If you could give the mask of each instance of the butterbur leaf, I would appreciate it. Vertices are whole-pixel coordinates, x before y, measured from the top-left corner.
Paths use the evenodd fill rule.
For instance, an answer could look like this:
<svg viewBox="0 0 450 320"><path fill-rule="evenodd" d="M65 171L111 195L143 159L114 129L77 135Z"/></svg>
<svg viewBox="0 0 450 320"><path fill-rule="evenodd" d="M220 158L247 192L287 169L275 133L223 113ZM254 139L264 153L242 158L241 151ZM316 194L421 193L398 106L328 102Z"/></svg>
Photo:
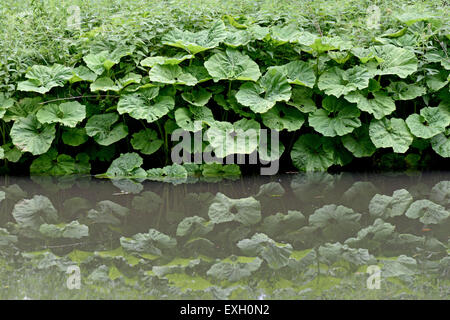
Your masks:
<svg viewBox="0 0 450 320"><path fill-rule="evenodd" d="M418 66L418 62L417 58L412 50L407 49L398 47L390 44L385 45L372 47L372 49L376 58L379 62L379 69L377 70L377 74L382 75L396 75L401 78L405 78L410 75L417 71Z"/></svg>
<svg viewBox="0 0 450 320"><path fill-rule="evenodd" d="M237 101L243 105L250 107L251 110L256 113L264 113L274 106L277 101L289 101L291 94L291 88L284 74L276 69L272 68L266 72L266 74L260 79L259 83L255 83L247 82L242 85L236 95Z"/></svg>
<svg viewBox="0 0 450 320"><path fill-rule="evenodd" d="M36 65L32 66L30 70L26 73L25 77L30 80L23 81L18 84L17 90L22 91L29 91L38 93L43 94L49 91L54 87L62 87L68 80L72 78L72 69L59 64L55 64L51 67L40 65Z"/></svg>
<svg viewBox="0 0 450 320"><path fill-rule="evenodd" d="M122 154L112 162L105 175L108 177L113 178L129 177L146 178L146 172L141 167L143 160L138 154L133 152L134 153L128 153Z"/></svg>
<svg viewBox="0 0 450 320"><path fill-rule="evenodd" d="M42 106L42 100L39 96L34 98L25 98L18 101L18 102L7 108L2 120L6 122L15 121L21 118L25 118L30 115L36 113Z"/></svg>
<svg viewBox="0 0 450 320"><path fill-rule="evenodd" d="M298 110L294 107L291 107L280 104L276 104L275 106L265 113L261 114L262 120L265 126L271 129L281 131L285 129L288 131L295 131L300 129L305 121L305 115Z"/></svg>
<svg viewBox="0 0 450 320"><path fill-rule="evenodd" d="M213 230L214 224L210 223L203 218L198 216L194 216L192 217L188 217L183 219L179 224L177 228L176 235L180 237L183 237L188 235L192 237L201 237L207 234Z"/></svg>
<svg viewBox="0 0 450 320"><path fill-rule="evenodd" d="M351 248L347 245L343 245L337 242L333 244L328 243L318 248L318 255L321 262L331 265L339 261L343 260L357 266L362 265L366 265L377 260L371 255L370 255L367 249L357 249Z"/></svg>
<svg viewBox="0 0 450 320"><path fill-rule="evenodd" d="M189 108L178 108L175 112L175 119L178 126L183 129L188 131L195 132L201 129L203 123L213 124L215 120L214 120L212 112L207 106L201 107L193 106Z"/></svg>
<svg viewBox="0 0 450 320"><path fill-rule="evenodd" d="M378 120L394 112L396 108L394 100L386 93L381 91L371 93L367 96L359 92L352 92L346 95L345 99L352 103L356 103L358 108L362 111L368 112L374 116Z"/></svg>
<svg viewBox="0 0 450 320"><path fill-rule="evenodd" d="M312 134L302 134L299 138L294 144L291 153L291 158L293 163L296 168L302 171L326 171L334 162L333 155L325 150L323 146L324 141L322 137L318 135Z"/></svg>
<svg viewBox="0 0 450 320"><path fill-rule="evenodd" d="M141 233L137 234L130 238L121 237L120 240L121 245L125 250L130 252L147 253L158 255L162 255L163 250L171 249L175 247L177 243L176 239L171 238L171 237L160 232L154 229L150 229L148 233Z"/></svg>
<svg viewBox="0 0 450 320"><path fill-rule="evenodd" d="M449 218L450 214L444 207L424 198L423 200L418 200L412 203L408 209L405 214L408 218L415 219L419 219L423 223L427 225L430 224L440 224L445 220Z"/></svg>
<svg viewBox="0 0 450 320"><path fill-rule="evenodd" d="M100 224L120 225L121 223L120 218L126 217L130 211L129 209L120 205L109 200L104 200L97 203L95 209L89 210L87 215L88 219L95 223Z"/></svg>
<svg viewBox="0 0 450 320"><path fill-rule="evenodd" d="M246 30L233 30L227 32L227 37L223 40L224 44L233 48L236 48L240 46L244 46L248 44L249 42L253 40L251 32L250 32Z"/></svg>
<svg viewBox="0 0 450 320"><path fill-rule="evenodd" d="M168 84L175 84L193 86L198 82L196 78L191 74L183 70L180 66L176 65L156 65L150 70L149 75L151 81L163 83Z"/></svg>
<svg viewBox="0 0 450 320"><path fill-rule="evenodd" d="M14 163L19 161L22 155L22 152L16 147L11 143L8 143L1 146L2 150L3 150L4 156L3 158L8 160L9 161Z"/></svg>
<svg viewBox="0 0 450 320"><path fill-rule="evenodd" d="M175 163L173 164L162 168L158 168L147 170L147 179L155 181L160 181L175 184L184 183L188 177L188 173L185 167L181 165Z"/></svg>
<svg viewBox="0 0 450 320"><path fill-rule="evenodd" d="M358 158L365 157L370 157L375 153L376 149L375 145L372 142L369 135L369 126L364 123L361 127L357 128L350 133L342 137L341 140L345 148L350 151L353 155Z"/></svg>
<svg viewBox="0 0 450 320"><path fill-rule="evenodd" d="M318 109L309 115L308 121L310 126L311 126L318 132L325 136L333 137L336 136L343 136L351 132L356 128L360 127L361 123L359 119L360 113L359 109L355 106L346 102L344 99L338 99L333 96L327 96L322 102L322 109Z"/></svg>
<svg viewBox="0 0 450 320"><path fill-rule="evenodd" d="M402 81L398 81L400 82L392 82L387 88L388 92L394 93L393 94L394 101L395 100L411 100L424 95L426 94L426 88L423 87L418 85L412 84L408 84Z"/></svg>
<svg viewBox="0 0 450 320"><path fill-rule="evenodd" d="M26 199L22 200L15 204L12 214L17 223L22 227L28 227L37 231L42 223L56 223L58 216L57 212L50 200L46 197L41 195L36 195L31 199Z"/></svg>
<svg viewBox="0 0 450 320"><path fill-rule="evenodd" d="M302 61L293 61L282 66L270 67L281 71L287 78L289 83L308 87L313 88L315 83L316 77L314 71L310 65L306 62Z"/></svg>
<svg viewBox="0 0 450 320"><path fill-rule="evenodd" d="M79 173L89 173L90 169L89 158L85 159L81 159L87 167L87 172L77 172L79 168L75 159L68 155L64 154L58 154L57 150L52 148L46 153L35 159L32 163L30 167L30 173L33 175L50 175L54 176L67 175Z"/></svg>
<svg viewBox="0 0 450 320"><path fill-rule="evenodd" d="M413 201L413 197L411 195L406 189L395 190L392 196L389 196L377 194L371 199L369 206L369 211L372 216L379 218L385 219L403 215Z"/></svg>
<svg viewBox="0 0 450 320"><path fill-rule="evenodd" d="M98 75L100 75L105 71L109 70L115 65L119 63L121 58L132 54L135 47L129 46L124 47L120 46L111 52L105 50L98 53L91 53L83 57L84 61L88 67L90 69Z"/></svg>
<svg viewBox="0 0 450 320"><path fill-rule="evenodd" d="M450 206L450 181L448 180L446 181L442 181L438 183L432 188L430 196L431 200L445 207L449 208Z"/></svg>
<svg viewBox="0 0 450 320"><path fill-rule="evenodd" d="M203 177L207 178L206 180L208 180L208 178L237 178L241 175L241 173L239 165L234 164L224 165L217 163L205 163L203 165L201 173Z"/></svg>
<svg viewBox="0 0 450 320"><path fill-rule="evenodd" d="M8 109L14 105L15 101L11 98L7 98L4 94L5 93L0 93L0 120L4 116L7 110Z"/></svg>
<svg viewBox="0 0 450 320"><path fill-rule="evenodd" d="M209 208L208 215L212 223L217 224L235 221L247 226L257 224L261 219L261 210L259 201L258 201L252 197L237 199L231 199L219 192L214 199Z"/></svg>
<svg viewBox="0 0 450 320"><path fill-rule="evenodd" d="M47 152L51 145L51 144L55 137L55 131L56 133L55 125L41 124L34 115L30 115L26 118L22 118L16 121L15 121L10 133L14 145L22 152L29 152L34 155L38 155Z"/></svg>
<svg viewBox="0 0 450 320"><path fill-rule="evenodd" d="M235 282L247 277L259 269L263 261L259 257L253 258L241 258L233 259L233 257L220 262L219 262L211 266L211 267L206 274L211 277L215 278L219 280L226 280L231 282Z"/></svg>
<svg viewBox="0 0 450 320"><path fill-rule="evenodd" d="M290 99L287 103L287 104L295 107L299 110L304 113L309 113L314 112L317 108L315 103L312 98L313 94L313 90L310 89L306 87L302 87L294 86L292 89L291 101Z"/></svg>
<svg viewBox="0 0 450 320"><path fill-rule="evenodd" d="M78 82L84 81L93 82L97 79L97 75L86 67L84 66L80 66L75 68L72 70L73 76L68 81L72 84Z"/></svg>
<svg viewBox="0 0 450 320"><path fill-rule="evenodd" d="M162 39L163 44L176 47L181 48L185 50L191 54L196 54L203 51L217 47L227 36L226 28L222 20L216 22L208 29L197 32L184 31L176 28L168 32Z"/></svg>
<svg viewBox="0 0 450 320"><path fill-rule="evenodd" d="M42 224L39 229L40 233L50 238L57 238L76 239L80 239L89 235L89 230L88 226L81 224L77 221L73 221L68 224L57 225L51 224Z"/></svg>
<svg viewBox="0 0 450 320"><path fill-rule="evenodd" d="M177 65L184 61L184 60L191 59L195 56L191 55L188 55L182 54L181 53L171 57L160 56L156 56L148 57L139 62L141 65L147 67L153 67L157 65Z"/></svg>
<svg viewBox="0 0 450 320"><path fill-rule="evenodd" d="M209 58L204 64L209 73L215 82L226 79L229 80L257 81L261 75L259 67L251 58L237 50L227 48L225 52L216 53Z"/></svg>
<svg viewBox="0 0 450 320"><path fill-rule="evenodd" d="M395 153L405 153L413 141L413 137L403 119L393 118L390 119L384 118L380 120L372 120L370 124L369 130L369 134L372 141L377 148L387 148L392 147Z"/></svg>
<svg viewBox="0 0 450 320"><path fill-rule="evenodd" d="M134 149L138 150L142 153L148 155L152 154L158 150L163 144L163 142L160 138L159 140L157 132L151 129L145 129L133 134L131 141L131 143Z"/></svg>
<svg viewBox="0 0 450 320"><path fill-rule="evenodd" d="M278 45L284 44L289 42L293 43L297 42L300 35L301 35L301 31L300 30L296 24L291 24L287 25L280 25L272 26L270 29L270 36L273 41Z"/></svg>
<svg viewBox="0 0 450 320"><path fill-rule="evenodd" d="M80 121L84 120L86 113L86 107L78 102L67 102L58 105L56 104L47 104L41 109L37 112L36 116L39 122L45 124L59 123L65 126L74 128Z"/></svg>
<svg viewBox="0 0 450 320"><path fill-rule="evenodd" d="M450 129L448 129L443 133L439 134L435 136L431 139L431 145L433 150L439 155L446 158L450 157Z"/></svg>
<svg viewBox="0 0 450 320"><path fill-rule="evenodd" d="M260 127L259 123L254 120L249 120L244 118L234 123L215 121L206 132L206 136L216 156L222 158L232 154L249 154L256 150L258 146Z"/></svg>
<svg viewBox="0 0 450 320"><path fill-rule="evenodd" d="M211 97L212 97L212 93L203 88L199 87L201 88L195 88L190 92L183 92L181 96L187 102L195 106L199 106L200 107L206 105Z"/></svg>
<svg viewBox="0 0 450 320"><path fill-rule="evenodd" d="M367 248L370 250L378 248L383 243L393 237L395 229L395 226L389 223L384 222L381 218L377 218L372 225L362 229L357 233L357 237L348 239L344 242L351 247L358 247Z"/></svg>
<svg viewBox="0 0 450 320"><path fill-rule="evenodd" d="M92 92L105 91L112 91L117 92L121 89L117 86L111 78L107 77L101 77L96 80L90 85L90 89Z"/></svg>
<svg viewBox="0 0 450 320"><path fill-rule="evenodd" d="M110 145L124 138L128 135L128 129L126 125L122 123L116 123L120 116L116 113L104 113L106 114L96 115L92 116L87 122L85 127L87 135L94 138L94 139L98 144L106 146Z"/></svg>
<svg viewBox="0 0 450 320"><path fill-rule="evenodd" d="M326 71L319 77L318 84L319 89L324 91L328 95L333 95L339 98L340 96L345 95L351 92L359 89L360 90L368 87L369 83L369 80L372 76L367 69L359 66L356 66L350 69L344 70L337 67L334 67Z"/></svg>
<svg viewBox="0 0 450 320"><path fill-rule="evenodd" d="M86 133L86 132L85 128L64 128L64 130L62 134L62 139L64 143L64 144L72 146L78 146L84 143L88 140L89 136Z"/></svg>
<svg viewBox="0 0 450 320"><path fill-rule="evenodd" d="M256 233L252 238L239 241L237 245L245 254L253 256L258 255L262 257L268 264L271 269L277 270L287 265L289 261L289 258L292 252L292 246L289 244L283 244L277 243L266 235L261 233Z"/></svg>
<svg viewBox="0 0 450 320"><path fill-rule="evenodd" d="M445 131L446 127L450 125L450 113L443 104L438 107L425 107L420 110L420 114L410 114L406 120L406 123L414 136L421 138L427 139L431 138L436 135Z"/></svg>

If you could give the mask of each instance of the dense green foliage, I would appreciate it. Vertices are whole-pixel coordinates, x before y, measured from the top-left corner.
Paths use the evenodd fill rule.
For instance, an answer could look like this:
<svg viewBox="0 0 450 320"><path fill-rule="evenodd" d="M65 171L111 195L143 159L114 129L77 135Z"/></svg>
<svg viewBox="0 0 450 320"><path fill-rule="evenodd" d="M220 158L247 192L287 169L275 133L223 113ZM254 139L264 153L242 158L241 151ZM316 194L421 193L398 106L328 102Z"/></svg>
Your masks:
<svg viewBox="0 0 450 320"><path fill-rule="evenodd" d="M72 180L72 187L62 177L57 184L47 182L38 188L28 181L0 187L0 298L62 299L66 298L167 299L366 299L448 299L450 287L449 229L450 219L450 181L428 181L425 176L412 178L396 191L388 175L376 182L350 179L324 173L309 173L283 178L283 185L277 182L262 183L242 180L224 188L224 184L217 184L206 192L195 191L198 185L177 185L150 183L138 194L114 194L111 182L85 179ZM80 290L68 290L66 286L68 266L80 266L82 284ZM368 290L366 270L371 264L381 268L381 290Z"/></svg>
<svg viewBox="0 0 450 320"><path fill-rule="evenodd" d="M160 170L143 170L170 165L170 135L177 127L193 132L202 129L207 139L203 149L211 148L220 158L229 154L220 152L220 135L227 129L266 128L280 130L283 169L288 170L291 165L302 171L323 171L333 167L344 167L366 158L369 167L398 168L426 168L442 166L450 155L450 99L449 86L450 62L447 50L450 40L448 11L445 3L435 2L412 6L380 4L380 28L368 29L367 1L342 1L342 7L324 15L319 2L313 4L279 1L271 6L264 2L243 1L229 11L212 1L206 4L195 15L196 5L186 9L182 1L155 2L151 11L119 2L112 9L118 14L108 19L102 15L91 22L89 15L102 8L80 2L81 28L68 25L66 21L74 21L68 12L56 11L52 1L31 1L19 15L26 24L14 30L5 6L1 12L2 46L0 89L1 145L0 156L4 161L3 172L42 174L64 175L108 172L113 176L133 176L139 178L170 175ZM25 37L12 46L10 36ZM252 145L244 154L257 150L260 146ZM48 8L54 13L53 20L45 13ZM201 121L201 128L194 128L194 121ZM115 158L120 166L110 165ZM53 30L58 23L64 27Z"/></svg>

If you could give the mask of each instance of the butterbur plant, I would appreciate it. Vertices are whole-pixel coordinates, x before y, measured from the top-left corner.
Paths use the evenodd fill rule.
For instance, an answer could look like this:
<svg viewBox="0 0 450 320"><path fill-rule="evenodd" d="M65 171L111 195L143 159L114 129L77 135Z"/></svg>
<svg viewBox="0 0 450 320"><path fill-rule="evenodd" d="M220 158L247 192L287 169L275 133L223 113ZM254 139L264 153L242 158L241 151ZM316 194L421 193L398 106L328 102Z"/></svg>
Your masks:
<svg viewBox="0 0 450 320"><path fill-rule="evenodd" d="M207 27L194 31L186 27L175 27L149 42L125 43L111 47L107 44L82 47L74 60L66 64L32 65L26 72L13 91L0 93L1 138L0 157L4 162L4 171L9 173L26 172L29 167L32 174L98 174L107 172L105 176L137 176L141 178L172 175L172 171L152 170L182 163L173 158L173 149L182 147L192 153L212 152L216 163L231 164L223 159L234 154L250 154L275 144L268 139L261 141L258 134L252 142L238 143L229 148L223 134L231 132L237 140L248 130L276 130L279 137L276 150L259 157L265 161L280 161L282 170L317 171L348 169L376 169L380 158L390 154L403 154L409 166L428 161L439 168L450 155L450 98L449 85L450 65L447 49L449 42L448 28L427 18L417 19L404 14L397 22L397 30L391 30L365 44L343 35L328 34L290 23L256 21L241 19L239 23L230 16L211 21ZM170 137L177 129L205 137L199 144L180 142ZM136 166L126 161L120 165L124 157L131 157ZM424 32L422 39L415 36L418 29ZM189 173L189 167L184 167L182 175Z"/></svg>

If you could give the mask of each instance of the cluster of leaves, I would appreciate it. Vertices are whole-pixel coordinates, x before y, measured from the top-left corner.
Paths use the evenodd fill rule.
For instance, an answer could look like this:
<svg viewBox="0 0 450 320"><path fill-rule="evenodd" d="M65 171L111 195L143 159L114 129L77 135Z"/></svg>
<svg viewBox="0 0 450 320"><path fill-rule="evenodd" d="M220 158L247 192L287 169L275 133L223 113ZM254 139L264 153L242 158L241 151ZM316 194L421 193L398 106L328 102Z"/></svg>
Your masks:
<svg viewBox="0 0 450 320"><path fill-rule="evenodd" d="M366 266L376 264L381 267L385 286L391 280L412 284L414 277L428 275L442 279L442 287L448 282L449 251L448 234L450 219L450 181L441 181L428 191L430 197L417 196L405 189L395 190L392 195L378 194L375 186L368 182L355 182L333 205L326 201L308 209L300 198L294 203L297 210L280 211L280 204L286 202L289 193L277 181L262 185L257 193L245 198L234 199L222 193L186 193L175 208L167 206L168 198L153 191L144 191L137 195L130 195L126 203L101 200L95 203L90 200L78 197L61 199L59 195L49 197L42 195L30 196L17 185L2 188L0 195L2 210L9 218L0 225L0 246L4 255L24 266L30 266L41 273L52 269L64 274L68 266L80 265L86 285L100 286L113 282L132 287L140 282L149 283L147 295L155 297L212 293L212 298L230 298L236 289L276 297L279 289L290 290L297 295L309 287L311 297L320 295L343 282L349 276L355 284L365 283L365 277L353 278L356 273L364 273ZM294 178L292 188L311 188L312 178L301 182ZM150 220L162 212L167 223L161 223L161 218ZM312 280L319 277L323 286L316 286ZM399 288L405 293L410 290L404 285ZM364 206L354 199L363 200Z"/></svg>
<svg viewBox="0 0 450 320"><path fill-rule="evenodd" d="M17 83L16 91L0 93L1 128L3 143L0 147L0 159L30 167L30 173L60 175L90 173L92 165L94 173L104 172L108 164L122 153L127 157L139 152L154 167L170 163L171 133L178 128L191 132L203 132L206 141L200 146L183 145L183 149L190 152L212 151L219 158L234 154L259 153L261 159L267 160L257 135L250 143L229 145L223 146L226 136L241 130L266 128L282 132L279 153L270 155L270 160L290 158L294 166L300 171L324 171L331 167L348 165L356 158L370 158L388 151L398 154L408 153L408 162L417 167L429 157L450 158L450 97L449 90L450 62L447 49L450 40L446 20L436 20L434 16L405 14L399 17L398 28L375 38L370 44L362 46L343 37L310 32L294 23L269 24L228 17L223 20L212 21L208 28L196 32L176 27L165 33L154 48L146 48L144 57L141 46L117 45L113 48L95 46L72 66L54 65L33 65L25 74L26 79ZM139 178L146 178L142 168L138 173Z"/></svg>

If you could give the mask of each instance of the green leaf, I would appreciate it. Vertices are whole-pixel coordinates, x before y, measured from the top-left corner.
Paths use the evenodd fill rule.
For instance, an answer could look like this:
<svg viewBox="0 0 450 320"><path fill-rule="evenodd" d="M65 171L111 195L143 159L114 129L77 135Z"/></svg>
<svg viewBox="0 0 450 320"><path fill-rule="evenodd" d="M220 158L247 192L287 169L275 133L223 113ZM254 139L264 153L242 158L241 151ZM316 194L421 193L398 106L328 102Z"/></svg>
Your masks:
<svg viewBox="0 0 450 320"><path fill-rule="evenodd" d="M15 102L13 99L9 98L6 97L5 94L0 92L0 120L4 116L7 110L13 106Z"/></svg>
<svg viewBox="0 0 450 320"><path fill-rule="evenodd" d="M64 143L64 144L72 146L78 146L84 143L88 140L89 136L86 133L86 132L85 128L64 128L64 130L62 133L62 139Z"/></svg>
<svg viewBox="0 0 450 320"><path fill-rule="evenodd" d="M291 158L293 163L296 168L302 171L326 171L334 162L333 155L325 150L323 146L324 140L321 136L314 134L302 134L299 138L294 144L291 153Z"/></svg>
<svg viewBox="0 0 450 320"><path fill-rule="evenodd" d="M292 89L292 93L291 100L287 102L287 104L295 107L299 110L304 113L309 113L315 111L317 108L312 98L313 94L313 92L310 88L294 86Z"/></svg>
<svg viewBox="0 0 450 320"><path fill-rule="evenodd" d="M125 217L129 214L130 210L127 208L120 205L109 200L104 200L97 203L95 209L92 209L87 212L87 218L91 221L98 224L104 224L119 225L122 223L120 219Z"/></svg>
<svg viewBox="0 0 450 320"><path fill-rule="evenodd" d="M154 181L160 181L175 184L184 183L188 177L188 173L185 167L176 163L169 166L165 166L164 168L158 168L147 170L147 178Z"/></svg>
<svg viewBox="0 0 450 320"><path fill-rule="evenodd" d="M184 60L191 59L195 56L191 55L187 55L180 53L179 53L174 56L170 57L160 56L156 56L148 57L140 61L140 64L145 67L151 67L151 68L157 65L177 65L184 61Z"/></svg>
<svg viewBox="0 0 450 320"><path fill-rule="evenodd" d="M435 203L429 200L424 199L422 200L418 200L412 203L408 210L407 210L405 215L409 218L414 219L418 219L423 223L427 225L430 224L440 224L444 221L450 217L450 213L442 206Z"/></svg>
<svg viewBox="0 0 450 320"><path fill-rule="evenodd" d="M84 66L80 66L75 68L72 70L73 77L69 79L70 84L83 81L93 82L97 79L97 75Z"/></svg>
<svg viewBox="0 0 450 320"><path fill-rule="evenodd" d="M390 119L384 118L380 120L372 120L369 127L369 134L372 141L377 148L387 148L392 147L395 153L405 153L413 141L413 137L403 119L393 118Z"/></svg>
<svg viewBox="0 0 450 320"><path fill-rule="evenodd" d="M141 167L143 163L143 159L136 153L129 153L121 154L117 159L113 160L105 175L111 178L134 177L141 178L145 178L147 174Z"/></svg>
<svg viewBox="0 0 450 320"><path fill-rule="evenodd" d="M313 69L307 62L301 61L293 61L282 66L272 67L270 68L275 68L285 74L290 84L294 84L308 87L313 89L316 79L316 77Z"/></svg>
<svg viewBox="0 0 450 320"><path fill-rule="evenodd" d="M152 88L142 89L134 93L122 95L118 103L117 110L119 114L128 113L132 118L139 119L143 119L150 123L155 121L161 118L174 108L175 102L173 97L160 95L156 96L158 92L158 88L150 87Z"/></svg>
<svg viewBox="0 0 450 320"><path fill-rule="evenodd" d="M262 113L261 115L264 125L271 129L281 131L285 129L288 131L295 131L300 129L305 121L305 115L299 111L294 107L290 107L280 104L276 104L275 106L265 113Z"/></svg>
<svg viewBox="0 0 450 320"><path fill-rule="evenodd" d="M191 132L195 132L201 129L201 124L205 123L209 125L213 125L215 121L212 112L208 107L204 106L202 107L192 106L189 108L178 108L175 112L175 117L176 123L179 127L183 129Z"/></svg>
<svg viewBox="0 0 450 320"><path fill-rule="evenodd" d="M352 104L347 103L344 99L338 99L333 96L328 96L323 99L322 104L323 109L318 109L309 115L308 121L310 126L311 126L318 132L326 136L332 137L337 136L343 136L351 132L356 128L360 127L361 123L359 119L360 113L359 109Z"/></svg>
<svg viewBox="0 0 450 320"><path fill-rule="evenodd" d="M188 92L186 91L181 94L182 98L187 102L195 106L199 106L200 107L206 105L212 96L212 93L203 88L199 87L201 88L194 88L192 91Z"/></svg>
<svg viewBox="0 0 450 320"><path fill-rule="evenodd" d="M293 43L297 42L301 34L300 30L296 24L291 24L287 25L280 25L272 26L270 29L270 36L273 41L278 45L281 45L287 43Z"/></svg>
<svg viewBox="0 0 450 320"><path fill-rule="evenodd" d="M35 155L43 154L48 151L55 137L56 130L54 125L41 124L34 115L30 115L26 118L21 118L13 123L10 134L14 145L22 152L29 152Z"/></svg>
<svg viewBox="0 0 450 320"><path fill-rule="evenodd" d="M150 229L146 234L141 233L137 234L130 238L121 237L120 240L121 245L125 250L130 252L147 253L154 254L159 256L162 255L162 250L172 249L177 245L177 241L169 236L162 233L154 229Z"/></svg>
<svg viewBox="0 0 450 320"><path fill-rule="evenodd" d="M4 159L6 159L11 162L15 163L19 161L22 155L22 152L10 142L1 146L2 150L3 148L4 155Z"/></svg>
<svg viewBox="0 0 450 320"><path fill-rule="evenodd" d="M369 94L374 97L366 96L359 92L353 92L346 95L345 99L352 103L356 103L358 108L362 111L364 111L374 115L375 119L381 119L386 116L391 114L396 110L396 106L394 100L386 93L381 91L375 92Z"/></svg>
<svg viewBox="0 0 450 320"><path fill-rule="evenodd" d="M253 40L252 33L246 30L233 30L227 32L227 37L223 40L224 44L230 47L235 48L246 45L251 41Z"/></svg>
<svg viewBox="0 0 450 320"><path fill-rule="evenodd" d="M410 75L417 71L418 66L418 62L417 58L412 50L402 48L389 44L381 46L376 46L372 48L373 51L379 64L379 69L375 72L379 75L396 75L401 78L405 78Z"/></svg>
<svg viewBox="0 0 450 320"><path fill-rule="evenodd" d="M116 113L104 113L106 114L96 115L92 116L87 122L85 127L87 135L94 138L97 143L101 145L106 146L110 145L124 138L128 135L128 129L126 125L122 123L116 123L120 116Z"/></svg>
<svg viewBox="0 0 450 320"><path fill-rule="evenodd" d="M203 177L208 178L234 178L238 177L242 174L241 173L239 165L235 164L224 165L217 163L204 163L201 172Z"/></svg>
<svg viewBox="0 0 450 320"><path fill-rule="evenodd" d="M72 76L72 69L59 64L55 64L51 67L40 65L36 65L32 66L30 70L26 73L25 77L30 80L23 81L18 83L17 90L22 91L35 92L43 94L49 91L54 87L62 87Z"/></svg>
<svg viewBox="0 0 450 320"><path fill-rule="evenodd" d="M231 282L235 282L250 276L259 269L263 261L259 258L249 258L241 259L237 258L235 262L233 257L227 261L222 261L215 264L208 270L206 274L211 277L215 278L219 280L226 280Z"/></svg>
<svg viewBox="0 0 450 320"><path fill-rule="evenodd" d="M222 80L242 80L257 81L261 75L258 65L248 56L234 49L227 48L225 52L220 52L213 55L204 63L204 65L215 82Z"/></svg>
<svg viewBox="0 0 450 320"><path fill-rule="evenodd" d="M441 156L446 158L450 157L450 129L447 129L445 133L439 134L435 136L431 139L431 144L432 148L435 152Z"/></svg>
<svg viewBox="0 0 450 320"><path fill-rule="evenodd" d="M292 252L292 246L289 244L281 244L277 243L266 235L261 233L255 233L252 238L248 239L244 239L238 242L237 245L244 253L244 254L253 256L258 255L262 257L268 264L271 269L277 270L283 267L288 265L289 259Z"/></svg>
<svg viewBox="0 0 450 320"><path fill-rule="evenodd" d="M284 74L276 69L269 69L266 73L260 80L259 83L255 83L247 82L242 85L236 95L237 101L243 105L250 107L251 110L256 113L264 113L274 106L277 101L289 101L291 94L291 88Z"/></svg>
<svg viewBox="0 0 450 320"><path fill-rule="evenodd" d="M371 199L369 206L369 211L371 215L377 218L387 219L390 218L403 215L413 201L413 197L406 189L395 190L392 196L389 196L377 194Z"/></svg>
<svg viewBox="0 0 450 320"><path fill-rule="evenodd" d="M120 89L113 81L111 78L107 77L100 77L102 78L98 78L95 82L91 83L90 88L91 92L106 91L111 91L118 92Z"/></svg>
<svg viewBox="0 0 450 320"><path fill-rule="evenodd" d="M25 98L18 101L18 102L6 109L6 112L3 117L4 122L15 121L21 118L25 118L30 115L35 113L41 108L42 104L41 102L42 100L39 96L34 98Z"/></svg>
<svg viewBox="0 0 450 320"><path fill-rule="evenodd" d="M217 47L227 36L226 28L223 21L219 20L214 23L209 29L196 32L185 31L175 28L167 33L162 39L163 44L184 49L191 54L196 54L203 51Z"/></svg>
<svg viewBox="0 0 450 320"><path fill-rule="evenodd" d="M360 90L368 87L369 83L369 80L372 76L369 71L365 68L358 66L356 66L350 69L343 70L337 67L330 68L326 71L319 77L318 84L319 89L324 91L328 95L333 95L339 98L340 96L345 95L351 92L359 89Z"/></svg>
<svg viewBox="0 0 450 320"><path fill-rule="evenodd" d="M442 105L438 107L425 107L420 110L420 114L410 114L406 120L406 123L413 135L420 138L429 139L436 135L445 132L446 127L450 125L450 112L446 110L446 106Z"/></svg>
<svg viewBox="0 0 450 320"><path fill-rule="evenodd" d="M426 94L426 88L418 85L412 84L408 84L402 81L398 81L400 82L391 82L390 84L387 88L388 92L393 93L393 96L392 96L394 100L411 100L424 95Z"/></svg>
<svg viewBox="0 0 450 320"><path fill-rule="evenodd" d="M244 118L232 124L228 122L215 121L206 132L206 136L216 156L222 158L232 154L249 154L256 150L258 146L259 135L260 127L259 123L254 120L249 120Z"/></svg>
<svg viewBox="0 0 450 320"><path fill-rule="evenodd" d="M364 123L361 127L357 128L350 133L342 137L341 140L345 148L351 152L354 156L358 158L365 157L370 157L375 153L376 149L375 145L372 142L369 135L369 126Z"/></svg>
<svg viewBox="0 0 450 320"><path fill-rule="evenodd" d="M133 134L131 141L131 143L134 149L138 150L142 153L148 155L152 154L161 148L164 142L160 138L159 140L157 132L151 129L145 129Z"/></svg>
<svg viewBox="0 0 450 320"><path fill-rule="evenodd" d="M178 225L176 233L177 237L183 237L188 235L191 237L200 237L204 236L213 230L214 224L210 223L203 218L198 216L194 216L190 217L185 217Z"/></svg>
<svg viewBox="0 0 450 320"><path fill-rule="evenodd" d="M92 53L82 58L88 67L90 69L98 75L101 75L104 71L108 71L115 65L119 63L121 58L125 56L131 55L134 50L134 47L126 46L119 46L114 51L110 52L106 50L100 52L95 54Z"/></svg>
<svg viewBox="0 0 450 320"><path fill-rule="evenodd" d="M433 187L431 191L430 198L433 201L445 207L449 208L450 206L450 182L448 179L447 181L443 181L439 182L434 186Z"/></svg>
<svg viewBox="0 0 450 320"><path fill-rule="evenodd" d="M441 70L435 74L429 75L426 78L426 82L427 86L432 90L430 91L438 91L446 86L449 82L450 72L449 72L445 70Z"/></svg>
<svg viewBox="0 0 450 320"><path fill-rule="evenodd" d="M89 230L88 226L81 224L77 221L72 221L71 223L67 224L56 225L52 224L42 224L39 229L40 233L47 237L57 239L57 238L76 239L80 239L89 235Z"/></svg>
<svg viewBox="0 0 450 320"><path fill-rule="evenodd" d="M246 226L257 224L261 219L261 209L259 201L258 201L252 197L237 199L232 199L219 192L216 195L208 210L208 215L212 223L217 224L234 221L239 222Z"/></svg>
<svg viewBox="0 0 450 320"><path fill-rule="evenodd" d="M37 112L36 116L39 122L45 124L59 123L65 126L74 128L80 121L84 120L86 113L86 107L78 102L67 102L58 105L54 104L47 104L41 109Z"/></svg>
<svg viewBox="0 0 450 320"><path fill-rule="evenodd" d="M195 76L189 73L184 71L180 66L176 65L156 65L150 70L149 75L151 81L163 83L168 84L178 84L183 85L194 86L198 82Z"/></svg>
<svg viewBox="0 0 450 320"><path fill-rule="evenodd" d="M41 195L36 195L31 199L26 199L22 200L15 204L12 214L19 226L35 230L39 230L40 225L44 223L56 223L58 216L57 212L50 200L46 197Z"/></svg>

